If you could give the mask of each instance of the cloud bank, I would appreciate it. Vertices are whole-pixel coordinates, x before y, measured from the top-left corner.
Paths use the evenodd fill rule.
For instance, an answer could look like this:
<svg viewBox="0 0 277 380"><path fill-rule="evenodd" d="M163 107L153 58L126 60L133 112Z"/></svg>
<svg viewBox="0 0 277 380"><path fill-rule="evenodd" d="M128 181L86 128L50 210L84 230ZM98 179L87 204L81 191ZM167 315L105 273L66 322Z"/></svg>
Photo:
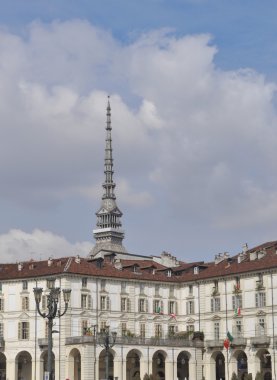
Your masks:
<svg viewBox="0 0 277 380"><path fill-rule="evenodd" d="M0 31L0 172L1 179L0 198L34 211L42 207L53 208L71 197L98 200L101 195L102 165L106 99L107 93L111 94L113 135L116 146L115 153L117 192L121 209L140 210L138 223L149 218L155 211L156 219L165 219L164 227L151 223L151 229L144 234L161 235L161 243L165 242L169 217L172 230L183 221L196 228L201 220L203 240L212 227L215 236L226 230L234 232L260 228L262 238L277 223L277 170L276 84L267 82L263 75L248 68L234 71L224 71L214 65L217 49L210 35L193 35L177 37L169 30L158 30L138 36L135 40L122 44L110 33L81 20L47 24L36 22L26 28L24 35L14 35L4 30ZM13 230L7 235L1 235L0 239L15 236ZM191 248L196 237L188 233L187 240L191 239ZM61 249L57 241L57 253Z"/></svg>

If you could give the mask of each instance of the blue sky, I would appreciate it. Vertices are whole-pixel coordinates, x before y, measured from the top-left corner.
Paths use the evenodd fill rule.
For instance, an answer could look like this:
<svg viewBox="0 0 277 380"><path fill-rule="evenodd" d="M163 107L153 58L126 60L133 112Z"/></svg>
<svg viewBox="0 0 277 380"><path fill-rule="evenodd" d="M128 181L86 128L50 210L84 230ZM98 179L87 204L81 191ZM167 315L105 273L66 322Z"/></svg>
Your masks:
<svg viewBox="0 0 277 380"><path fill-rule="evenodd" d="M176 0L29 1L2 2L0 19L0 173L2 180L0 199L2 214L0 222L0 244L3 260L71 254L78 250L84 256L93 243L92 232L95 222L94 212L98 209L102 192L105 112L107 92L111 95L115 163L118 203L124 214L123 223L126 234L126 246L130 251L145 254L158 254L164 249L185 260L200 259L211 260L214 254L222 251L239 252L246 241L251 246L276 238L277 209L276 152L276 106L277 56L276 25L277 3L273 1Z"/></svg>

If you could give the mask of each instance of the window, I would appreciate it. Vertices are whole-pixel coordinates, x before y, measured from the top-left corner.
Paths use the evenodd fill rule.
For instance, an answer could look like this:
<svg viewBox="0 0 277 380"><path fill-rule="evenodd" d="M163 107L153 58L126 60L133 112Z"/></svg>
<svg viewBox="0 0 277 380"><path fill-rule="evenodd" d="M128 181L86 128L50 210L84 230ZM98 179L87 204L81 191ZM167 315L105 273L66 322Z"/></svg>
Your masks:
<svg viewBox="0 0 277 380"><path fill-rule="evenodd" d="M121 311L126 312L130 312L131 310L131 302L129 298L123 297L121 299Z"/></svg>
<svg viewBox="0 0 277 380"><path fill-rule="evenodd" d="M42 310L44 310L48 307L47 306L49 295L42 295L42 305L41 303Z"/></svg>
<svg viewBox="0 0 277 380"><path fill-rule="evenodd" d="M261 317L262 318L258 318L258 321L256 329L256 336L265 336L266 334L266 327L265 318Z"/></svg>
<svg viewBox="0 0 277 380"><path fill-rule="evenodd" d="M214 322L214 338L215 340L219 340L220 334L220 322Z"/></svg>
<svg viewBox="0 0 277 380"><path fill-rule="evenodd" d="M106 285L106 280L102 279L101 282L101 290L104 291L105 291Z"/></svg>
<svg viewBox="0 0 277 380"><path fill-rule="evenodd" d="M126 322L122 322L121 325L121 336L126 336L127 334L127 324Z"/></svg>
<svg viewBox="0 0 277 380"><path fill-rule="evenodd" d="M172 297L173 299L174 295L174 286L170 286L169 291L169 297Z"/></svg>
<svg viewBox="0 0 277 380"><path fill-rule="evenodd" d="M239 295L233 295L232 298L232 304L233 310L240 308L241 310L242 306L242 296L241 294Z"/></svg>
<svg viewBox="0 0 277 380"><path fill-rule="evenodd" d="M28 311L29 309L29 298L27 295L26 297L22 297L22 310L24 311Z"/></svg>
<svg viewBox="0 0 277 380"><path fill-rule="evenodd" d="M4 336L4 325L1 321L0 326L0 338L3 338Z"/></svg>
<svg viewBox="0 0 277 380"><path fill-rule="evenodd" d="M255 303L256 307L261 308L261 307L265 307L266 305L266 296L265 292L259 292L255 294Z"/></svg>
<svg viewBox="0 0 277 380"><path fill-rule="evenodd" d="M147 299L143 298L140 298L138 302L138 311L141 312L148 312L148 303Z"/></svg>
<svg viewBox="0 0 277 380"><path fill-rule="evenodd" d="M55 279L48 279L46 283L47 288L50 289L54 288L55 286Z"/></svg>
<svg viewBox="0 0 277 380"><path fill-rule="evenodd" d="M177 313L176 302L174 301L169 301L168 304L168 314L175 314Z"/></svg>
<svg viewBox="0 0 277 380"><path fill-rule="evenodd" d="M126 293L126 282L125 281L121 283L121 293Z"/></svg>
<svg viewBox="0 0 277 380"><path fill-rule="evenodd" d="M89 335L89 331L88 320L81 320L81 331L82 335Z"/></svg>
<svg viewBox="0 0 277 380"><path fill-rule="evenodd" d="M0 292L2 292L2 282L0 282Z"/></svg>
<svg viewBox="0 0 277 380"><path fill-rule="evenodd" d="M211 312L219 312L220 310L220 297L213 297L215 298L211 298Z"/></svg>
<svg viewBox="0 0 277 380"><path fill-rule="evenodd" d="M193 294L193 285L189 285L189 295L192 296Z"/></svg>
<svg viewBox="0 0 277 380"><path fill-rule="evenodd" d="M167 272L167 277L171 277L172 273L171 269L168 269Z"/></svg>
<svg viewBox="0 0 277 380"><path fill-rule="evenodd" d="M140 294L144 294L145 290L145 286L142 282L140 285Z"/></svg>
<svg viewBox="0 0 277 380"><path fill-rule="evenodd" d="M146 332L145 334L146 330L145 327L145 323L140 323L140 336L141 338L145 338Z"/></svg>
<svg viewBox="0 0 277 380"><path fill-rule="evenodd" d="M163 301L161 300L154 300L153 303L153 313L156 313L163 314Z"/></svg>
<svg viewBox="0 0 277 380"><path fill-rule="evenodd" d="M217 293L218 291L218 280L214 280L214 289Z"/></svg>
<svg viewBox="0 0 277 380"><path fill-rule="evenodd" d="M199 267L195 267L193 268L194 270L194 274L199 274Z"/></svg>
<svg viewBox="0 0 277 380"><path fill-rule="evenodd" d="M187 314L194 314L194 301L190 301L192 300L188 301L187 300L186 307Z"/></svg>
<svg viewBox="0 0 277 380"><path fill-rule="evenodd" d="M82 279L82 288L87 288L87 278L85 277L83 278Z"/></svg>
<svg viewBox="0 0 277 380"><path fill-rule="evenodd" d="M169 325L168 328L168 336L170 337L174 336L177 331L177 326L173 325Z"/></svg>
<svg viewBox="0 0 277 380"><path fill-rule="evenodd" d="M236 320L235 325L235 337L242 337L243 335L243 330L242 321L240 320Z"/></svg>
<svg viewBox="0 0 277 380"><path fill-rule="evenodd" d="M22 290L28 290L28 281L24 280L22 282Z"/></svg>
<svg viewBox="0 0 277 380"><path fill-rule="evenodd" d="M90 309L92 308L92 304L91 295L83 294L81 294L81 308L84 309Z"/></svg>
<svg viewBox="0 0 277 380"><path fill-rule="evenodd" d="M18 325L18 339L23 340L28 340L29 338L29 322L19 322Z"/></svg>
<svg viewBox="0 0 277 380"><path fill-rule="evenodd" d="M100 326L100 332L106 331L108 327L107 326L107 322L105 321L101 321Z"/></svg>
<svg viewBox="0 0 277 380"><path fill-rule="evenodd" d="M3 312L4 310L4 298L0 298L0 311Z"/></svg>
<svg viewBox="0 0 277 380"><path fill-rule="evenodd" d="M160 288L160 286L159 285L155 285L155 296L159 296Z"/></svg>
<svg viewBox="0 0 277 380"><path fill-rule="evenodd" d="M100 301L100 306L101 310L110 310L110 298L107 296L101 296Z"/></svg>
<svg viewBox="0 0 277 380"><path fill-rule="evenodd" d="M162 325L160 324L155 324L155 337L157 338L161 338L162 336Z"/></svg>
<svg viewBox="0 0 277 380"><path fill-rule="evenodd" d="M186 328L187 332L191 333L192 334L193 333L195 329L193 324L188 324Z"/></svg>

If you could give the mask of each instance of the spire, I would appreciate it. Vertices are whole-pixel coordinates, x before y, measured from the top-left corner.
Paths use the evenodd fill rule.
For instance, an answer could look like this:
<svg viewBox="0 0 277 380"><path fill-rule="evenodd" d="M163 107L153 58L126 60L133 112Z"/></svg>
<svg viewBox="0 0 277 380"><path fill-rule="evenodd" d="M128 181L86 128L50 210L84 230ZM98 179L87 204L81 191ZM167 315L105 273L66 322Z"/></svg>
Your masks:
<svg viewBox="0 0 277 380"><path fill-rule="evenodd" d="M116 185L113 181L113 173L112 143L111 110L109 96L106 111L106 131L105 154L104 167L105 181L102 186L104 191L100 208L96 214L97 218L96 228L93 233L96 240L96 244L90 256L95 256L98 252L102 251L125 252L125 249L122 244L122 240L124 239L124 233L121 227L121 221L122 213L116 203L116 197L114 191Z"/></svg>

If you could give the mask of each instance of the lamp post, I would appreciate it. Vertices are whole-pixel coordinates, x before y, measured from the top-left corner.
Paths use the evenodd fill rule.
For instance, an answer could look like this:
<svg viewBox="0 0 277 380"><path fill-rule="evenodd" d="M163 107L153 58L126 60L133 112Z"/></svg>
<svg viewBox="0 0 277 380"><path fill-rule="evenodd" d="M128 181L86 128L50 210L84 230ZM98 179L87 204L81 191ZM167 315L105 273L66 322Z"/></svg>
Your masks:
<svg viewBox="0 0 277 380"><path fill-rule="evenodd" d="M115 345L117 333L115 332L111 332L110 334L109 327L106 327L104 331L100 332L98 335L98 344L103 347L105 348L105 379L108 380L109 380L109 350Z"/></svg>
<svg viewBox="0 0 277 380"><path fill-rule="evenodd" d="M61 291L60 288L51 288L50 292L47 298L47 306L48 312L41 312L40 308L40 304L42 296L43 288L36 287L33 289L36 305L37 310L40 316L48 319L48 351L47 370L49 374L49 380L52 380L52 351L53 343L52 339L53 329L52 331L53 325L53 321L57 315L58 319L63 316L66 312L68 308L68 304L70 299L71 289L63 289L63 295L65 306L65 310L61 313L60 309L58 309L58 305Z"/></svg>

